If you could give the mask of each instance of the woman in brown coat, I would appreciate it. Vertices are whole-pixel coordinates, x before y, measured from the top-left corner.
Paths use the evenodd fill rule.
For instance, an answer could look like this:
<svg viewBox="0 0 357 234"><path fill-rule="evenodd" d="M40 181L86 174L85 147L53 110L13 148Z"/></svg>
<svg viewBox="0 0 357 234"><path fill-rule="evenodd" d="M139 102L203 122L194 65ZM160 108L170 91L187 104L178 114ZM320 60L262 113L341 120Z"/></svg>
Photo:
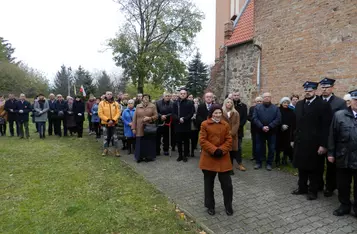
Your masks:
<svg viewBox="0 0 357 234"><path fill-rule="evenodd" d="M238 150L238 131L240 124L240 116L238 112L235 108L234 105L233 100L227 98L224 102L222 109L223 109L223 114L222 119L228 123L230 127L230 131L232 138L232 148L230 152L230 154L232 165L235 163L233 161L235 158L238 164L236 168L241 171L246 171L246 168L243 166L241 157L239 157ZM234 171L232 169L231 174L234 175Z"/></svg>
<svg viewBox="0 0 357 234"><path fill-rule="evenodd" d="M135 156L136 161L139 163L142 161L150 162L148 161L154 161L156 157L156 134L150 135L144 135L144 128L146 124L152 124L157 120L158 116L157 109L155 105L150 102L150 97L148 94L144 94L142 98L142 102L136 106L136 111L135 111L131 128L133 132L136 137Z"/></svg>
<svg viewBox="0 0 357 234"><path fill-rule="evenodd" d="M232 137L230 132L230 128L228 123L222 120L222 109L219 105L215 104L210 107L208 120L204 121L201 126L200 135L200 143L202 150L200 159L199 168L203 171L204 177L205 208L206 206L208 209L208 214L213 215L215 214L214 186L214 181L217 174L223 191L224 203L227 215L233 215L232 203L233 195L233 190L230 172L232 169L232 165L229 153L232 147Z"/></svg>

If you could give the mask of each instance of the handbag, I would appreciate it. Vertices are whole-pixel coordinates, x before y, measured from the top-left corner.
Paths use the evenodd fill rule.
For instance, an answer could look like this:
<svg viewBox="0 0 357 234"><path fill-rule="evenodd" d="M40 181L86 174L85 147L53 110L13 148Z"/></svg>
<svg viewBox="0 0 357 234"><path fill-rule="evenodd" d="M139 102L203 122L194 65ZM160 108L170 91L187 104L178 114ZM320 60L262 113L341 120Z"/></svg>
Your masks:
<svg viewBox="0 0 357 234"><path fill-rule="evenodd" d="M157 131L157 127L158 128L156 124L157 123L152 123L154 124L145 124L144 127L144 136L151 136L156 135Z"/></svg>

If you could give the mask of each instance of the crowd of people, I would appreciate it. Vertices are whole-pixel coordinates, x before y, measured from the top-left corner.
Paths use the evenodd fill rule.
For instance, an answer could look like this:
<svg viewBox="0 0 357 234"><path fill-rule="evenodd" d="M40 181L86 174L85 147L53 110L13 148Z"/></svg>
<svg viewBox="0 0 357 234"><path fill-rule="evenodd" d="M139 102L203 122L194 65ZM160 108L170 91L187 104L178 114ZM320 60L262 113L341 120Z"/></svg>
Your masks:
<svg viewBox="0 0 357 234"><path fill-rule="evenodd" d="M133 154L137 163L154 161L162 153L166 156L171 155L171 151L178 151L178 162L187 162L190 157L195 157L195 150L200 149L200 160L199 167L204 173L204 201L210 215L215 215L215 202L213 194L214 181L217 174L223 191L224 203L227 215L233 215L232 203L233 191L231 177L234 173L233 164L240 171L247 171L242 160L242 149L245 125L249 120L252 143L252 158L255 162L254 170L262 169L264 161L267 170L272 171L274 161L276 166L291 164L298 169L298 188L291 193L297 195L306 194L308 200L318 199L318 192L323 190L324 196L331 197L337 188L341 206L333 212L338 216L350 213L352 207L357 216L357 203L351 205L350 196L352 177L357 188L357 90L351 92L342 99L333 94L335 80L326 78L319 82L307 82L303 84L304 100L295 94L281 99L278 105L272 104L272 95L268 92L256 98L253 105L249 109L241 100L239 91L228 94L221 105L212 92L204 93L203 99L189 95L185 88L181 88L178 93L164 93L161 100L152 101L149 94L139 94L131 99L128 94L119 94L115 100L112 92L108 91L99 98L91 96L86 104L80 96L63 99L62 95L50 94L48 100L40 93L33 103L28 102L24 94L20 95L18 101L11 93L7 101L0 95L0 135L5 136L8 121L10 137L16 134L21 138L29 137L29 129L28 125L30 112L40 138L44 140L46 133L46 122L48 122L48 135L66 136L76 134L79 139L83 137L83 123L87 112L89 134L103 140L103 156L108 155L110 145L114 147L116 156L120 156L119 141L122 141L122 150L128 150L128 154ZM321 96L316 95L319 84L321 88ZM354 198L357 202L357 191L354 189ZM327 174L324 180L325 169Z"/></svg>

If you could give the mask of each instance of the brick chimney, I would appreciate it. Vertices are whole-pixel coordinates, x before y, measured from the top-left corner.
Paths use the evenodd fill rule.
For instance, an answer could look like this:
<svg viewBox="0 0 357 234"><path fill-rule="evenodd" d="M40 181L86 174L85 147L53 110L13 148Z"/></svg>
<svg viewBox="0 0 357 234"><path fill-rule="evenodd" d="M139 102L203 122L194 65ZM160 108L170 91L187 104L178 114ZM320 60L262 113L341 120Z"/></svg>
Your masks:
<svg viewBox="0 0 357 234"><path fill-rule="evenodd" d="M229 40L233 33L233 23L231 20L227 22L224 25L224 41L226 44L227 40Z"/></svg>

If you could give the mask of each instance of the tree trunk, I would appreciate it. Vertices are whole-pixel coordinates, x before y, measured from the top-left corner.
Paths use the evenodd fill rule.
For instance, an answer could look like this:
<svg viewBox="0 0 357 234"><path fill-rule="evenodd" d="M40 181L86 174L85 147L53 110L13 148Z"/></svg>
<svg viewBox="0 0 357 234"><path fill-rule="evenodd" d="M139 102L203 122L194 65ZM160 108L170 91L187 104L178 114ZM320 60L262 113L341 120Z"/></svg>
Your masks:
<svg viewBox="0 0 357 234"><path fill-rule="evenodd" d="M137 92L143 94L144 90L144 76L140 74L138 78L138 83L136 84L138 84L137 88Z"/></svg>

